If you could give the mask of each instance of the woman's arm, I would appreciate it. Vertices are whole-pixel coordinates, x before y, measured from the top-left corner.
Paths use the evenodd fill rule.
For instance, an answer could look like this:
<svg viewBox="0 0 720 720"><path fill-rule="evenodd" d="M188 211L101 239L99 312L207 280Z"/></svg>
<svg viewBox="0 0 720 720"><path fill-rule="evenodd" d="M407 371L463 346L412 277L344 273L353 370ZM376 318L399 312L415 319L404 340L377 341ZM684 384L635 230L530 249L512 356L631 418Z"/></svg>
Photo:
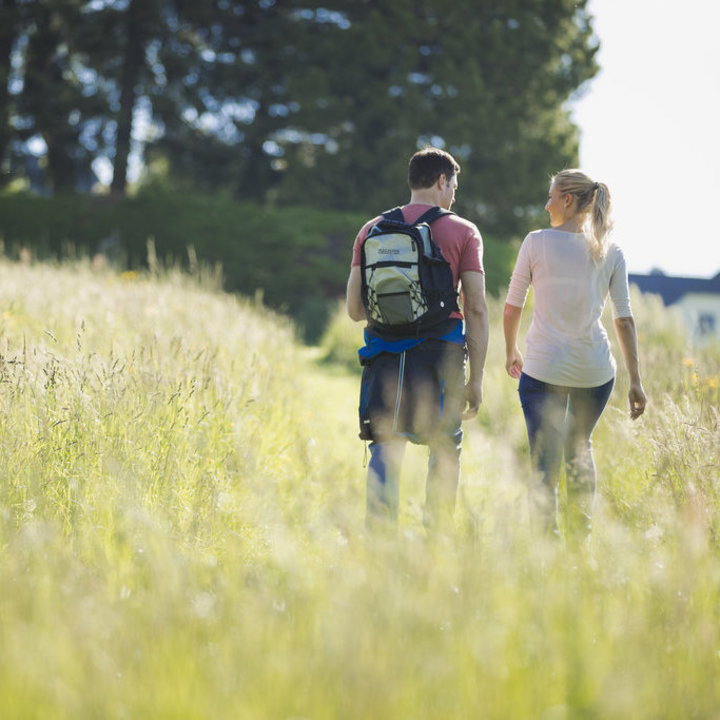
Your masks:
<svg viewBox="0 0 720 720"><path fill-rule="evenodd" d="M617 337L623 356L626 368L628 372L630 381L630 387L628 395L630 406L630 415L633 420L643 414L647 400L642 385L639 368L639 358L636 327L632 316L616 318L614 322Z"/></svg>
<svg viewBox="0 0 720 720"><path fill-rule="evenodd" d="M517 344L522 312L532 280L532 261L534 241L533 234L529 234L524 240L519 250L511 278L504 308L503 321L506 350L506 371L511 377L518 379L521 374L524 361Z"/></svg>
<svg viewBox="0 0 720 720"><path fill-rule="evenodd" d="M504 332L506 348L506 370L509 375L516 379L520 377L523 365L523 358L517 346L517 341L522 313L522 307L506 304L504 308L503 319Z"/></svg>

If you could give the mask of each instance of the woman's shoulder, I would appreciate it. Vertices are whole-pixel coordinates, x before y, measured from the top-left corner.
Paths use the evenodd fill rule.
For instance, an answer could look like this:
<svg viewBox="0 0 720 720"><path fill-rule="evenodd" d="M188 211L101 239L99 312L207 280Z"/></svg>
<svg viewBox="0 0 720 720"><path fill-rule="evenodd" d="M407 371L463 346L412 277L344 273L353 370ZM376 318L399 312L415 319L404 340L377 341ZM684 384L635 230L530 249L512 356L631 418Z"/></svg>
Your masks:
<svg viewBox="0 0 720 720"><path fill-rule="evenodd" d="M620 261L625 262L625 256L623 251L620 245L610 239L607 246L606 257L611 260L615 262Z"/></svg>
<svg viewBox="0 0 720 720"><path fill-rule="evenodd" d="M536 241L542 237L545 233L545 229L536 229L527 233L524 239L524 243L528 243Z"/></svg>
<svg viewBox="0 0 720 720"><path fill-rule="evenodd" d="M526 238L542 239L547 238L570 237L584 237L583 233L574 233L550 227L545 228L539 228L531 231L527 234Z"/></svg>
<svg viewBox="0 0 720 720"><path fill-rule="evenodd" d="M544 242L550 239L554 232L551 228L540 228L530 231L525 237L523 243L527 245L531 245Z"/></svg>

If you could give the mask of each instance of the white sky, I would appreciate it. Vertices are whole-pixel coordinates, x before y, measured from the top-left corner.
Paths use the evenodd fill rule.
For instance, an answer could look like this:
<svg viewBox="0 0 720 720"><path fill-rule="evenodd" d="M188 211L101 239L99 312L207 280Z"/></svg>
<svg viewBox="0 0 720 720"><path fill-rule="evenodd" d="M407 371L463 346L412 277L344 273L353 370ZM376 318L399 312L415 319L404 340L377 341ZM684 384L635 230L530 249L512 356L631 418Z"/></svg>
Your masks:
<svg viewBox="0 0 720 720"><path fill-rule="evenodd" d="M720 198L720 0L590 0L589 7L601 45L599 56L600 73L587 85L583 97L571 105L573 118L581 130L580 167L595 179L607 182L613 200L615 224L614 240L624 249L630 271L644 273L658 267L667 274L710 277L720 271L720 224L717 217Z"/></svg>

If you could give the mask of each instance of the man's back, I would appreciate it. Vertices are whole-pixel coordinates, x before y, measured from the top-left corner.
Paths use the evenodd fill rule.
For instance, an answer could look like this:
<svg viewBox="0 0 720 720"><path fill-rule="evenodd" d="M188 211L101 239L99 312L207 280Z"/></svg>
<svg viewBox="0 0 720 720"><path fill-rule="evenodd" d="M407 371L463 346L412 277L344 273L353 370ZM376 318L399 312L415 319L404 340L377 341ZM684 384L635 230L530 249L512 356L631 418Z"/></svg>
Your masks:
<svg viewBox="0 0 720 720"><path fill-rule="evenodd" d="M452 272L453 291L463 288L465 320L465 333L461 313L456 311L445 322L453 327L436 332L437 327L411 338L391 339L377 335L371 321L365 331L366 345L358 351L364 367L360 395L360 416L361 438L370 439L371 458L368 468L368 521L396 520L399 498L397 485L404 442L408 440L428 445L430 450L427 485L426 523L434 527L451 524L459 475L459 464L462 435L461 420L476 415L482 398L482 374L487 344L487 325L482 258L482 239L475 225L453 213L437 218L431 225L433 240ZM410 202L401 209L406 223L414 223L433 206L449 210L453 204L460 167L448 153L436 148L427 148L414 154L408 166L408 184L411 190ZM363 298L362 247L372 226L380 220L380 215L365 223L355 238L346 298L348 314L356 321L368 320ZM466 349L469 357L469 376L466 380L465 361Z"/></svg>
<svg viewBox="0 0 720 720"><path fill-rule="evenodd" d="M483 248L480 233L474 224L455 214L441 216L432 223L432 237L452 269L455 292L457 291L461 273L468 271L483 272L482 259ZM377 216L365 224L357 234L353 248L352 267L359 267L361 263L361 247L371 227L379 221L382 216ZM422 203L409 203L401 208L406 222L411 223L415 222L429 209L429 205Z"/></svg>

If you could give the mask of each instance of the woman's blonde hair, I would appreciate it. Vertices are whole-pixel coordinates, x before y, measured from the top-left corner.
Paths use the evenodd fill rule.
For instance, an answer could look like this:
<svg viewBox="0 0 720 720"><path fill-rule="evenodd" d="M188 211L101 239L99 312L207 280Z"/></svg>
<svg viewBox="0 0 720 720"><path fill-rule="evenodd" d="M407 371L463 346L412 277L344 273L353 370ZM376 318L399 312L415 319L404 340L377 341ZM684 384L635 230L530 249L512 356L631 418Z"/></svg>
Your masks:
<svg viewBox="0 0 720 720"><path fill-rule="evenodd" d="M603 183L594 181L581 171L577 169L566 169L556 174L552 179L555 188L561 193L570 193L576 197L578 212L587 214L584 231L588 237L592 256L596 262L603 260L607 252L608 242L608 234L612 230L611 207L611 199L608 187Z"/></svg>

